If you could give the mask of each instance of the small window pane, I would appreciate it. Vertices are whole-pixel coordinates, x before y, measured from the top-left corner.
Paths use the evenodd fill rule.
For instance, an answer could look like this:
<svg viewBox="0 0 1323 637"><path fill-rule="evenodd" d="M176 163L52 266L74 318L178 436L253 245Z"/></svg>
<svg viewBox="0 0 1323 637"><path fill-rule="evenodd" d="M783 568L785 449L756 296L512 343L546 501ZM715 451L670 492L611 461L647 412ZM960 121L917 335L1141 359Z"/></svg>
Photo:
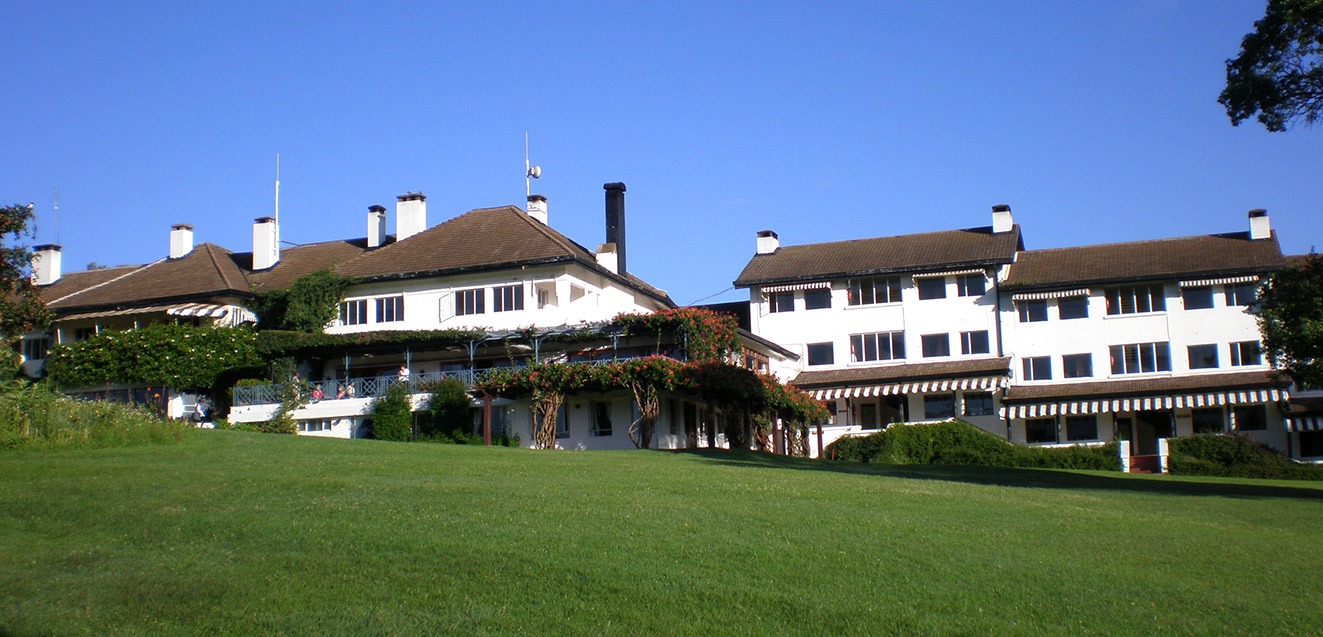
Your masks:
<svg viewBox="0 0 1323 637"><path fill-rule="evenodd" d="M935 420L953 418L955 415L955 408L954 395L950 394L944 394L940 395L928 395L924 397L924 409L925 419L930 420Z"/></svg>
<svg viewBox="0 0 1323 637"><path fill-rule="evenodd" d="M933 299L946 298L946 277L924 277L915 279L919 294L919 299Z"/></svg>
<svg viewBox="0 0 1323 637"><path fill-rule="evenodd" d="M1040 418L1026 420L1025 424L1026 436L1026 442L1031 444L1038 443L1054 443L1058 442L1056 420L1055 418Z"/></svg>
<svg viewBox="0 0 1323 637"><path fill-rule="evenodd" d="M1093 415L1087 415L1085 416L1070 416L1065 419L1066 441L1088 441L1098 439L1097 417Z"/></svg>
<svg viewBox="0 0 1323 637"><path fill-rule="evenodd" d="M833 343L820 343L808 344L807 348L808 360L808 365L829 365L834 363Z"/></svg>
<svg viewBox="0 0 1323 637"><path fill-rule="evenodd" d="M987 392L981 392L977 393L966 393L964 396L964 416L981 416L993 414L993 398L991 393Z"/></svg>
<svg viewBox="0 0 1323 637"><path fill-rule="evenodd" d="M1064 298L1057 301L1060 319L1065 320L1079 319L1088 317L1088 296L1081 296L1079 297Z"/></svg>
<svg viewBox="0 0 1323 637"><path fill-rule="evenodd" d="M1233 408L1233 416L1235 424L1235 430L1240 431L1257 431L1266 430L1267 425L1266 408L1264 405L1242 405Z"/></svg>
<svg viewBox="0 0 1323 637"><path fill-rule="evenodd" d="M1216 344L1205 344L1201 345L1192 345L1188 347L1189 369L1203 369L1216 368L1219 366L1218 359L1218 348Z"/></svg>
<svg viewBox="0 0 1323 637"><path fill-rule="evenodd" d="M1213 295L1211 286L1201 286L1182 288L1182 293L1183 303L1186 310L1209 309L1213 307Z"/></svg>
<svg viewBox="0 0 1323 637"><path fill-rule="evenodd" d="M1051 357L1044 356L1042 357L1034 357L1024 358L1022 362L1024 379L1027 380L1051 380Z"/></svg>
<svg viewBox="0 0 1323 637"><path fill-rule="evenodd" d="M922 349L924 357L941 357L950 355L950 340L948 334L922 335Z"/></svg>
<svg viewBox="0 0 1323 637"><path fill-rule="evenodd" d="M1063 376L1066 378L1073 378L1090 377L1093 375L1092 368L1092 355L1087 353L1063 355Z"/></svg>
<svg viewBox="0 0 1323 637"><path fill-rule="evenodd" d="M957 276L957 288L959 296L982 296L986 291L986 278L981 274L969 274Z"/></svg>
<svg viewBox="0 0 1323 637"><path fill-rule="evenodd" d="M1205 408L1191 409L1193 432L1197 434L1204 433L1220 433L1225 431L1225 421L1222 407L1214 407L1212 408Z"/></svg>
<svg viewBox="0 0 1323 637"><path fill-rule="evenodd" d="M990 352L989 335L987 330L966 332L961 333L961 338L962 354L985 354Z"/></svg>
<svg viewBox="0 0 1323 637"><path fill-rule="evenodd" d="M769 312L774 313L790 312L794 310L794 291L787 291L769 294Z"/></svg>
<svg viewBox="0 0 1323 637"><path fill-rule="evenodd" d="M1047 301L1035 300L1029 301L1017 301L1019 313L1020 322L1038 322L1047 321Z"/></svg>
<svg viewBox="0 0 1323 637"><path fill-rule="evenodd" d="M831 308L831 289L814 289L804 291L805 310L810 310Z"/></svg>

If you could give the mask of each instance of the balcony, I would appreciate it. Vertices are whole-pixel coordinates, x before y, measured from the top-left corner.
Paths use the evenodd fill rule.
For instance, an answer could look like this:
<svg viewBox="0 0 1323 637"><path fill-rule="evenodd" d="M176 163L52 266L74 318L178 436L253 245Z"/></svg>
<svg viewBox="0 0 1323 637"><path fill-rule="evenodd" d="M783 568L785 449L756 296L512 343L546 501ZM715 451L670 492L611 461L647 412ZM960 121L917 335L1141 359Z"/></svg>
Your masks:
<svg viewBox="0 0 1323 637"><path fill-rule="evenodd" d="M475 376L475 372L470 370L442 371L413 374L405 381L394 375L338 380L332 380L303 383L307 386L305 397L315 401L329 401L362 398L373 398L383 395L390 386L407 383L410 393L425 393L427 385L448 378L458 379L468 387L472 387ZM283 384L272 383L260 385L236 386L233 392L233 406L242 406L279 403ZM480 375L487 370L478 370L476 374Z"/></svg>

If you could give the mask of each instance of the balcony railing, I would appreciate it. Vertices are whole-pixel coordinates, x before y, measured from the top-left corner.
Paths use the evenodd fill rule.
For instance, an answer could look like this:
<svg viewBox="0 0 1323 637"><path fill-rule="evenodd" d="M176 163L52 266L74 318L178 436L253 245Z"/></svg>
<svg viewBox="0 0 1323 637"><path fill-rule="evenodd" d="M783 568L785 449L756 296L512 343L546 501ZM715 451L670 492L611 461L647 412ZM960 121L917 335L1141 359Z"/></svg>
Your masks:
<svg viewBox="0 0 1323 637"><path fill-rule="evenodd" d="M391 385L407 384L411 393L426 391L425 385L447 378L458 379L470 388L473 384L475 372L468 370L442 371L412 374L405 381L394 375L349 379L306 382L303 397L309 402L377 397L383 395ZM273 383L260 385L236 386L233 393L233 404L237 406L280 403L280 393L286 385ZM486 370L479 370L476 374L480 375Z"/></svg>

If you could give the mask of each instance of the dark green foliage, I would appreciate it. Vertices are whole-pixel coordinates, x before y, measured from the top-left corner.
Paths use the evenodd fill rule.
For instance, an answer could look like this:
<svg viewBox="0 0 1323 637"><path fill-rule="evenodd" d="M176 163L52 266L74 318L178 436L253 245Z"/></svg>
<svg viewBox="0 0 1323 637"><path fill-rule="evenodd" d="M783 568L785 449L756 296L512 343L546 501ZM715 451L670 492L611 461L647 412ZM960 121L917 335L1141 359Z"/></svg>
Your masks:
<svg viewBox="0 0 1323 637"><path fill-rule="evenodd" d="M1285 132L1287 123L1299 119L1311 125L1323 114L1323 0L1269 0L1264 17L1255 23L1255 31L1243 37L1239 56L1226 62L1227 84L1218 99L1235 126L1255 115L1268 131Z"/></svg>
<svg viewBox="0 0 1323 637"><path fill-rule="evenodd" d="M18 371L20 358L10 346L25 333L46 326L50 320L50 315L28 275L33 252L22 241L35 235L31 225L34 215L32 204L0 207L0 361L0 380L12 376Z"/></svg>
<svg viewBox="0 0 1323 637"><path fill-rule="evenodd" d="M1169 439L1170 449L1168 464L1170 473L1177 475L1193 475L1306 480L1323 480L1323 467L1296 463L1277 451L1247 437L1231 434L1202 434L1193 436Z"/></svg>
<svg viewBox="0 0 1323 637"><path fill-rule="evenodd" d="M1045 448L1016 445L962 421L954 420L940 423L913 425L893 425L884 430L867 436L842 438L827 448L828 457L847 461L905 465L924 464L1107 470L1119 470L1120 464L1116 445L1112 442L1102 446Z"/></svg>
<svg viewBox="0 0 1323 637"><path fill-rule="evenodd" d="M342 354L346 348L379 346L383 348L397 350L407 347L418 349L447 347L461 345L471 340L483 338L486 332L467 330L400 330L339 334L308 333L284 330L262 330L257 335L257 351L263 356L269 358L288 356L299 358L317 358L334 357Z"/></svg>
<svg viewBox="0 0 1323 637"><path fill-rule="evenodd" d="M335 274L329 270L320 270L300 277L287 288L258 293L252 305L259 316L259 329L287 330L307 333L321 333L325 325L336 318L339 305L343 299L345 290L353 281Z"/></svg>
<svg viewBox="0 0 1323 637"><path fill-rule="evenodd" d="M180 421L163 418L146 408L94 401L79 401L56 393L42 383L0 393L0 449L23 447L102 447L178 441L183 438L185 425Z"/></svg>
<svg viewBox="0 0 1323 637"><path fill-rule="evenodd" d="M374 400L371 405L369 415L372 421L373 437L380 440L399 441L407 441L411 438L412 412L409 389L405 384L392 384L383 395Z"/></svg>
<svg viewBox="0 0 1323 637"><path fill-rule="evenodd" d="M85 341L52 346L46 361L46 372L51 380L65 388L90 387L105 384L164 386L182 390L212 391L229 383L235 378L259 371L264 363L256 352L254 333L247 328L211 327L196 327L162 324L129 331L103 331Z"/></svg>
<svg viewBox="0 0 1323 637"><path fill-rule="evenodd" d="M428 416L419 436L430 436L438 434L454 437L458 435L465 436L470 435L473 427L473 412L471 402L465 383L457 379L445 378L431 385L427 411Z"/></svg>
<svg viewBox="0 0 1323 637"><path fill-rule="evenodd" d="M1260 292L1254 308L1263 338L1264 350L1275 367L1284 371L1300 386L1323 386L1323 257L1312 253L1303 264L1277 272Z"/></svg>

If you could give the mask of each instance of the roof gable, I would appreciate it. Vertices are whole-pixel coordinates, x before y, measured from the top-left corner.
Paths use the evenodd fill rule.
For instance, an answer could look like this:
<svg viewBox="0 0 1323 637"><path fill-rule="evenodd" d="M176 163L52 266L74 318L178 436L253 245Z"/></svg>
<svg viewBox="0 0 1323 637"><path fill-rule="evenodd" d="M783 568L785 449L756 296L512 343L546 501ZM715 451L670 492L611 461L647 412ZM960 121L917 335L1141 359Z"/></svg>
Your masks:
<svg viewBox="0 0 1323 637"><path fill-rule="evenodd" d="M41 293L51 310L60 311L78 308L130 305L147 302L215 296L250 294L250 285L244 273L234 261L230 252L214 244L202 243L185 256L175 259L164 259L134 268L116 268L103 279L89 285L84 285L61 294L58 282ZM69 273L75 281L85 283L101 276L77 276L82 273Z"/></svg>

